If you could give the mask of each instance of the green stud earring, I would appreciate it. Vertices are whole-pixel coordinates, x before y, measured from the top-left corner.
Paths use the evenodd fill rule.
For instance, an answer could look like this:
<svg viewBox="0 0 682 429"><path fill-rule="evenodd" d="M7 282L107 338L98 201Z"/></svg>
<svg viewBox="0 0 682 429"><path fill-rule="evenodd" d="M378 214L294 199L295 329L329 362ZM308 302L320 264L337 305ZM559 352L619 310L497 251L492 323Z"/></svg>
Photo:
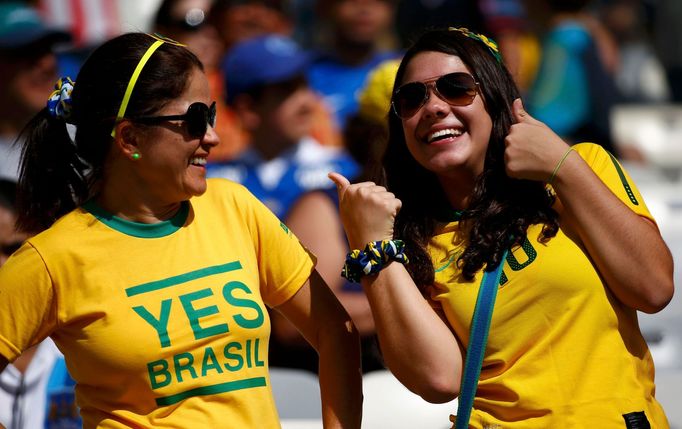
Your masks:
<svg viewBox="0 0 682 429"><path fill-rule="evenodd" d="M135 161L139 160L141 158L141 154L136 152L131 155L131 158Z"/></svg>

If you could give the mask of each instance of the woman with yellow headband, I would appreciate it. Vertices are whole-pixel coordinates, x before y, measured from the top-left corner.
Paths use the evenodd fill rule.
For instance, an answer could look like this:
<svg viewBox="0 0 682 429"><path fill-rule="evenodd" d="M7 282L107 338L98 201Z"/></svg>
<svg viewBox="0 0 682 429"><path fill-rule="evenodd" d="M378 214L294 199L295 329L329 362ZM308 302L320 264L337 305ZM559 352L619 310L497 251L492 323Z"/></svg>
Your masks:
<svg viewBox="0 0 682 429"><path fill-rule="evenodd" d="M219 179L205 180L205 160L218 141L215 131L215 103L209 97L208 85L201 62L186 48L171 40L133 32L108 41L91 54L75 81L61 78L45 109L37 115L24 131L20 187L20 227L38 234L26 242L0 270L0 371L23 351L50 335L64 354L69 372L76 381L76 398L85 428L157 428L198 427L272 428L280 426L268 375L268 344L270 326L266 304L292 321L319 353L324 428L360 428L361 402L358 334L345 311L315 270L315 260L283 224L241 186Z"/></svg>
<svg viewBox="0 0 682 429"><path fill-rule="evenodd" d="M512 78L503 63L494 41L464 29L426 31L407 51L397 71L388 121L389 135L380 187L372 182L351 183L339 174L330 174L338 187L341 216L352 251L347 255L343 275L361 283L369 301L386 364L403 384L430 402L447 402L458 396L456 428L667 428L668 422L655 396L653 361L637 322L637 311L653 313L663 309L673 296L673 259L639 193L617 160L601 147L588 142L571 147L524 110Z"/></svg>

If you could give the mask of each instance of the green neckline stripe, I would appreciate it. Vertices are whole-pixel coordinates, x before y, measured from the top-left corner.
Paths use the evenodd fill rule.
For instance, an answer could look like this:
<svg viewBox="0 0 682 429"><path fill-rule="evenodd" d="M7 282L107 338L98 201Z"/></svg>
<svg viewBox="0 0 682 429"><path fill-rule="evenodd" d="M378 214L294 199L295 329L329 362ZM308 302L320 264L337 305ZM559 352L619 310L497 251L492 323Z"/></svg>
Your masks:
<svg viewBox="0 0 682 429"><path fill-rule="evenodd" d="M238 270L242 268L240 261L234 261L226 264L208 267L182 274L164 279L138 285L126 289L126 295L129 297L146 293L166 288L201 278L222 273Z"/></svg>
<svg viewBox="0 0 682 429"><path fill-rule="evenodd" d="M609 152L608 153L616 169L626 193L630 200L634 205L639 205L638 201L635 196L630 185L629 184L620 165L614 156Z"/></svg>
<svg viewBox="0 0 682 429"><path fill-rule="evenodd" d="M208 386L204 386L169 396L156 398L156 402L158 406L166 406L174 404L191 397L224 393L239 390L257 387L263 387L267 386L265 377L255 377L253 378L245 379Z"/></svg>
<svg viewBox="0 0 682 429"><path fill-rule="evenodd" d="M190 212L190 205L188 201L183 201L179 210L172 218L162 222L147 224L125 220L114 215L106 211L102 208L92 199L83 204L83 208L104 224L113 229L127 235L139 238L161 238L172 234L184 226Z"/></svg>

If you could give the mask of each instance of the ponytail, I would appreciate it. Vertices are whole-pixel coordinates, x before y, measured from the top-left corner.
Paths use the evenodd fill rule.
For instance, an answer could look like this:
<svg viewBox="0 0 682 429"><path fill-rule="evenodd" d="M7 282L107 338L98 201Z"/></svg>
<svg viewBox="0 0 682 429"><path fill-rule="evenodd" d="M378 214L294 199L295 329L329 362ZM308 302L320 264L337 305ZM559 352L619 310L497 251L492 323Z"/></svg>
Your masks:
<svg viewBox="0 0 682 429"><path fill-rule="evenodd" d="M27 232L36 233L49 227L59 218L92 198L102 184L107 161L114 140L111 135L123 99L128 106L126 112L132 117L152 115L185 91L190 74L196 69L203 70L203 66L196 56L177 42L142 33L128 33L109 40L93 51L80 69L76 82L66 77L59 79L47 102L47 107L38 113L24 129L19 138L23 146L17 199L19 228ZM73 124L77 127L73 141L67 129L67 124ZM126 95L131 82L136 82L134 93ZM147 63L141 73L138 69L143 60ZM156 51L150 51L152 45Z"/></svg>
<svg viewBox="0 0 682 429"><path fill-rule="evenodd" d="M78 156L75 144L71 140L64 119L52 116L48 108L44 108L25 126L18 140L23 146L20 166L17 199L17 227L23 231L36 233L49 227L60 217L75 208L87 199L89 186L86 178L87 164Z"/></svg>

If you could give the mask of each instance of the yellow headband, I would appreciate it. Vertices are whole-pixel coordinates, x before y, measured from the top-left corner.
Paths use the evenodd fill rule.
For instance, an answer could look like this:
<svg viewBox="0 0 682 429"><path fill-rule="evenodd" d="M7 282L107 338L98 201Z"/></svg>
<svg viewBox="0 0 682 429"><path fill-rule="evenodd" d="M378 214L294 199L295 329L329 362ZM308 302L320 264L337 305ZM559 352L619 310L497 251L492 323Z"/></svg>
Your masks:
<svg viewBox="0 0 682 429"><path fill-rule="evenodd" d="M133 89L140 74L146 63L157 48L165 42L158 40L149 47L138 63L129 81L116 117L116 120L110 136L115 137L115 128L118 121L124 117Z"/></svg>
<svg viewBox="0 0 682 429"><path fill-rule="evenodd" d="M116 120L110 136L115 137L115 127L119 120L124 117L133 90L138 78L147 62L154 52L164 43L170 43L179 46L185 46L185 45L168 38L158 35L149 34L149 36L156 40L147 50L138 63L129 81L116 117Z"/></svg>

